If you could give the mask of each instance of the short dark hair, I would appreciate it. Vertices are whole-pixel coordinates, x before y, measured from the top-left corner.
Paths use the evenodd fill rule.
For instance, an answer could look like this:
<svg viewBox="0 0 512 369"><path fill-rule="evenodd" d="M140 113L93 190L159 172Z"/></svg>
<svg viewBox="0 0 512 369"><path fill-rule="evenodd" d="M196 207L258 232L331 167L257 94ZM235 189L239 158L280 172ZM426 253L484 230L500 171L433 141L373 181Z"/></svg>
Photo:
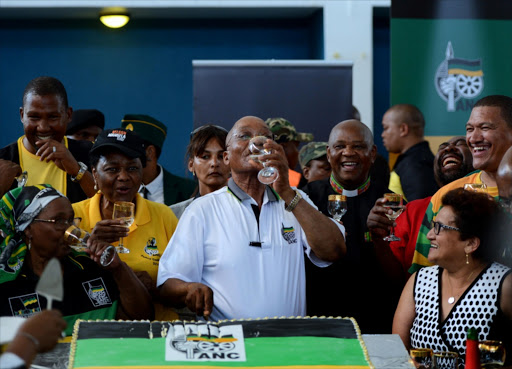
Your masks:
<svg viewBox="0 0 512 369"><path fill-rule="evenodd" d="M473 108L480 107L498 107L500 110L502 118L505 120L510 129L512 126L512 98L504 95L491 95L484 97L477 101L473 107Z"/></svg>
<svg viewBox="0 0 512 369"><path fill-rule="evenodd" d="M402 121L406 123L413 131L415 131L416 135L423 136L424 129L425 125L425 120L423 115L421 111L415 105L409 104L399 104L392 106L391 110L398 112Z"/></svg>
<svg viewBox="0 0 512 369"><path fill-rule="evenodd" d="M193 134L187 147L186 156L186 161L187 161L194 157L199 155L204 152L206 146L210 139L215 138L219 143L223 150L226 150L226 145L227 131L221 129L213 125L207 125L202 127Z"/></svg>
<svg viewBox="0 0 512 369"><path fill-rule="evenodd" d="M57 95L61 100L66 110L68 107L68 102L67 93L63 84L57 79L53 77L45 76L40 76L30 81L25 88L23 95L23 99L22 104L25 105L28 94L32 93L36 95L42 96L49 95Z"/></svg>
<svg viewBox="0 0 512 369"><path fill-rule="evenodd" d="M480 239L480 246L473 253L473 257L488 260L494 260L494 248L497 247L497 225L502 224L503 214L500 210L499 204L486 194L465 190L462 188L457 188L446 193L441 200L444 207L448 206L452 208L455 216L455 226L460 229L460 236L461 240L466 240L472 237L476 237Z"/></svg>

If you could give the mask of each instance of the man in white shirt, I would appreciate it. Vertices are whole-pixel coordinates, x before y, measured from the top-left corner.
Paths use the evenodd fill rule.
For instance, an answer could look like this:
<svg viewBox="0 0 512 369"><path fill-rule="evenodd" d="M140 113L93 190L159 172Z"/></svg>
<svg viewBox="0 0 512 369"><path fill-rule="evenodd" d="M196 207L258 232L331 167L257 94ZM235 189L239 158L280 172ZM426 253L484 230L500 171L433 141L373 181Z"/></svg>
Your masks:
<svg viewBox="0 0 512 369"><path fill-rule="evenodd" d="M324 267L345 254L344 227L320 213L303 192L290 187L288 177L288 165L282 147L271 139L271 132L260 118L248 116L238 120L227 136L227 150L224 154L224 162L231 167L232 177L226 187L195 200L182 215L176 231L160 261L157 284L161 289L161 296L170 304L177 307L185 305L199 316L210 317L214 320L252 318L271 316L291 316L306 315L304 253L316 265ZM264 147L272 151L260 159L278 170L279 176L271 187L258 182L257 175L263 165L250 159L249 140L256 135L269 137Z"/></svg>
<svg viewBox="0 0 512 369"><path fill-rule="evenodd" d="M143 185L139 191L143 197L149 200L163 204L170 205L189 199L194 192L196 185L194 181L174 175L161 166L158 162L167 133L167 128L163 123L148 115L144 115L126 114L122 121L122 128L136 132L145 142L146 150L146 165L143 169Z"/></svg>

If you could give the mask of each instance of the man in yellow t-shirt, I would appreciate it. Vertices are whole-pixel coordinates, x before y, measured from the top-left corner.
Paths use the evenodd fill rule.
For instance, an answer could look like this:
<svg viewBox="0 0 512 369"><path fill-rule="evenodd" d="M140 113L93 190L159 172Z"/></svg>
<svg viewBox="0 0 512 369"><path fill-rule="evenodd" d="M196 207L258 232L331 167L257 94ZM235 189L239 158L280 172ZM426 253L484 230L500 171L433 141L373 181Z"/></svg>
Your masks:
<svg viewBox="0 0 512 369"><path fill-rule="evenodd" d="M466 126L466 140L473 156L473 167L481 172L468 175L443 187L434 194L428 207L419 232L412 265L408 273L413 273L423 266L431 265L427 259L430 247L430 242L426 236L430 228L430 222L434 220L442 205L442 197L449 191L455 188L462 187L467 183L486 184L488 194L494 197L498 197L498 192L496 180L497 172L501 161L508 148L512 146L512 98L501 95L492 95L480 99L474 106Z"/></svg>
<svg viewBox="0 0 512 369"><path fill-rule="evenodd" d="M23 105L20 109L20 117L24 130L24 135L14 142L0 150L0 189L1 195L11 188L16 187L15 177L26 171L28 175L27 185L46 183L51 185L69 198L71 202L80 201L94 194L94 184L92 176L87 167L90 144L67 139L65 135L66 129L72 115L72 108L68 106L67 93L61 82L53 77L38 77L29 82L25 89L23 96Z"/></svg>

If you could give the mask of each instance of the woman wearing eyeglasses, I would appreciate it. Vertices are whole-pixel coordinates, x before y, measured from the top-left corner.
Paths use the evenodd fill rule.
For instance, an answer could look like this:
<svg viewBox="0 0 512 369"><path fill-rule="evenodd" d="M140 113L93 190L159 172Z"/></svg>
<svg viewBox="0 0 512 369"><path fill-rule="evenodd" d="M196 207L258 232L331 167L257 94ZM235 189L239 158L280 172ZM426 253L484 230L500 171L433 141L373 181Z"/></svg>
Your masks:
<svg viewBox="0 0 512 369"><path fill-rule="evenodd" d="M447 193L442 200L443 206L437 215L427 236L431 245L427 259L436 266L422 268L410 278L402 293L395 315L393 325L393 333L399 334L407 348L430 348L436 351L454 351L459 353L459 369L464 367L466 333L470 327L479 330L479 340L499 340L504 342L509 352L512 352L512 276L510 268L494 262L492 256L495 242L498 238L497 226L500 222L500 213L498 204L485 194L471 192L458 188ZM508 362L511 362L512 355L508 355Z"/></svg>
<svg viewBox="0 0 512 369"><path fill-rule="evenodd" d="M104 268L86 254L71 250L65 241L65 230L73 223L74 213L69 200L56 190L48 185L38 185L17 188L4 195L0 201L0 241L0 316L12 316L27 317L48 308L46 298L36 292L36 286L42 273L51 258L58 258L62 269L64 297L63 301L54 301L52 307L61 311L67 323L66 334L71 335L75 319L147 319L153 317L153 310L150 295L129 267L116 256L110 265ZM90 245L91 251L102 251L108 244L98 241Z"/></svg>
<svg viewBox="0 0 512 369"><path fill-rule="evenodd" d="M206 125L200 127L191 133L191 138L187 150L186 156L189 171L193 173L198 182L198 187L196 191L196 195L192 198L176 204L171 205L170 207L179 219L190 203L196 198L215 191L227 185L230 173L229 167L224 163L223 156L226 149L226 144L227 130L221 127L213 125Z"/></svg>

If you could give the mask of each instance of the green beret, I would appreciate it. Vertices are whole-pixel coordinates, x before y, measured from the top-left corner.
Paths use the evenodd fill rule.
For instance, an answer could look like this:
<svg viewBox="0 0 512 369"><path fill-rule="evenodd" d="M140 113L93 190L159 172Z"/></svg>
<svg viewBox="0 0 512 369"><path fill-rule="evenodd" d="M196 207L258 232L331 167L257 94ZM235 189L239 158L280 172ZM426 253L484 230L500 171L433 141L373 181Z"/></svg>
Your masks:
<svg viewBox="0 0 512 369"><path fill-rule="evenodd" d="M326 151L328 144L327 142L311 142L301 148L299 152L299 160L302 170L312 160L317 159L321 157L326 155Z"/></svg>
<svg viewBox="0 0 512 369"><path fill-rule="evenodd" d="M308 142L313 140L313 134L309 133L298 133L293 125L287 120L283 118L268 118L265 122L273 134L276 142L280 143L284 142L295 141L304 142Z"/></svg>
<svg viewBox="0 0 512 369"><path fill-rule="evenodd" d="M123 119L121 124L122 128L136 132L142 139L157 147L161 150L167 134L167 127L163 123L148 115L134 114L126 114Z"/></svg>

